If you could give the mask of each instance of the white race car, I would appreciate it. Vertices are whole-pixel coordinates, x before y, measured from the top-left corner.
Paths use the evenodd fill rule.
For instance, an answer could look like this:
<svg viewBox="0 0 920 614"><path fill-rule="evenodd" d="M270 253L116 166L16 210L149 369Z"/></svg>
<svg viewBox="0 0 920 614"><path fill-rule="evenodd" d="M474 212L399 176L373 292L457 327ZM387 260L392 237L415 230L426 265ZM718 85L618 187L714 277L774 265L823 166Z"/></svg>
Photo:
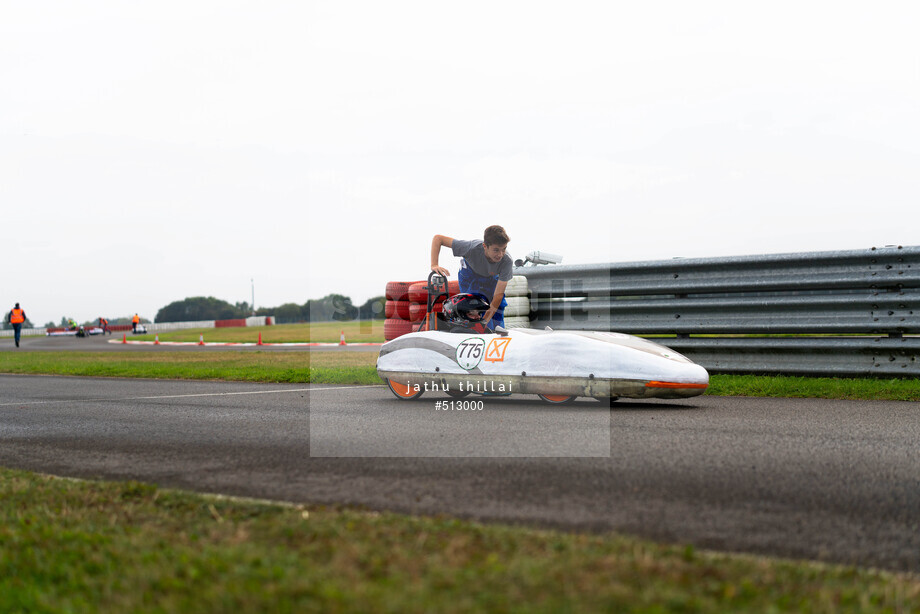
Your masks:
<svg viewBox="0 0 920 614"><path fill-rule="evenodd" d="M582 396L602 399L631 398L685 398L702 394L708 386L709 376L706 370L673 350L644 339L614 332L537 330L520 328L479 333L443 321L431 309L442 289L441 279L429 277L428 314L419 331L403 335L382 345L376 370L397 397L404 400L418 399L425 392L442 392L455 398L472 393L495 395L536 394L549 403L565 403Z"/></svg>

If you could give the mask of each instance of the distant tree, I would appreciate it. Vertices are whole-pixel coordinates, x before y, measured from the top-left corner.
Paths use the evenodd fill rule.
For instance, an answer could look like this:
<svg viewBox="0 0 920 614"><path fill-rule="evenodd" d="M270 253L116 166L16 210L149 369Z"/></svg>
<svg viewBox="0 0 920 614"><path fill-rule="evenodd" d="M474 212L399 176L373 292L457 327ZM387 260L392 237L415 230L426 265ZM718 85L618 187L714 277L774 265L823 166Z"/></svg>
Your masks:
<svg viewBox="0 0 920 614"><path fill-rule="evenodd" d="M287 323L296 323L304 320L301 306L295 303L286 303L281 306L270 309L269 312L263 315L273 315L276 323L282 324Z"/></svg>
<svg viewBox="0 0 920 614"><path fill-rule="evenodd" d="M306 306L309 317L309 321L313 322L328 321L346 321L356 319L358 310L352 303L351 299L346 296L338 294L331 294L321 299L312 299L308 301Z"/></svg>
<svg viewBox="0 0 920 614"><path fill-rule="evenodd" d="M385 296L377 296L369 299L358 308L358 318L361 320L385 319Z"/></svg>
<svg viewBox="0 0 920 614"><path fill-rule="evenodd" d="M255 312L257 316L273 316L277 324L285 323L385 319L385 296L372 297L360 306L355 306L350 297L339 294L330 294L320 299L311 299L301 305L294 303L287 303L274 307L260 307ZM191 297L170 304L160 309L154 322L167 322L241 318L248 317L252 312L251 307L246 301L233 304L211 297ZM109 323L122 323L120 318ZM131 323L128 317L125 323Z"/></svg>
<svg viewBox="0 0 920 614"><path fill-rule="evenodd" d="M239 308L225 301L212 297L191 297L182 300L173 302L159 310L155 318L155 322L171 322L245 318L250 314L241 312Z"/></svg>
<svg viewBox="0 0 920 614"><path fill-rule="evenodd" d="M53 322L53 321L49 321L44 324L44 328L54 328L58 326Z"/></svg>
<svg viewBox="0 0 920 614"><path fill-rule="evenodd" d="M331 299L332 309L332 319L336 321L348 321L357 319L358 315L358 309L352 303L351 297L337 294L327 295L326 299Z"/></svg>
<svg viewBox="0 0 920 614"><path fill-rule="evenodd" d="M5 319L9 316L10 312L9 310L3 314L2 319L2 329L7 330L12 330L12 324ZM25 329L34 328L34 326L27 316L22 324L22 328Z"/></svg>

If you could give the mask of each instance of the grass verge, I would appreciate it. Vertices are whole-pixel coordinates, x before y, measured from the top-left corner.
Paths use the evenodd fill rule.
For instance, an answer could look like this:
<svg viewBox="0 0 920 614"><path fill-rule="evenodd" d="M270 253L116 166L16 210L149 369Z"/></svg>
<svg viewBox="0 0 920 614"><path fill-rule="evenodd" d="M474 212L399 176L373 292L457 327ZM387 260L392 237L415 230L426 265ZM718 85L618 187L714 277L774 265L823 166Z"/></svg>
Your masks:
<svg viewBox="0 0 920 614"><path fill-rule="evenodd" d="M614 535L589 535L355 510L237 500L172 491L141 483L95 483L0 469L0 612L112 611L224 611L524 612L597 611L649 612L844 611L877 612L916 611L920 606L920 578L852 568L700 551L688 546L667 546Z"/></svg>
<svg viewBox="0 0 920 614"><path fill-rule="evenodd" d="M339 384L380 384L375 368L377 351L358 352L318 351L306 352L228 351L217 352L170 351L144 352L0 352L0 372L13 373L175 379L200 379L244 381ZM774 376L713 375L707 394L713 395L874 400L920 401L920 379L823 378Z"/></svg>
<svg viewBox="0 0 920 614"><path fill-rule="evenodd" d="M0 353L0 373L47 374L80 376L245 381L282 383L380 384L375 367L377 352L277 352L255 351L194 352L190 351L158 352L46 352Z"/></svg>
<svg viewBox="0 0 920 614"><path fill-rule="evenodd" d="M710 379L710 386L706 394L725 396L744 396L798 398L819 398L845 400L873 400L920 401L920 380L912 379L839 378L821 377L767 376L755 375L713 375Z"/></svg>
<svg viewBox="0 0 920 614"><path fill-rule="evenodd" d="M260 327L204 328L164 332L158 333L159 341L174 341L197 342L201 336L208 342L256 343L261 333L263 343L338 343L343 333L347 343L384 343L384 320L370 321L324 322L308 324L286 324ZM131 340L154 340L155 334L129 335Z"/></svg>

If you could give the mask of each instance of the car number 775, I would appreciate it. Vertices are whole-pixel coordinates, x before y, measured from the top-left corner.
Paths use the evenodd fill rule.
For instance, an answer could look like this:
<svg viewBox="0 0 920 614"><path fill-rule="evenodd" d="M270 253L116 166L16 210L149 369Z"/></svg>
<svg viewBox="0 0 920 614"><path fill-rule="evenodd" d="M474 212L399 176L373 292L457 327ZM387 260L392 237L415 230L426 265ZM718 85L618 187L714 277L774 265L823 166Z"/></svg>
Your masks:
<svg viewBox="0 0 920 614"><path fill-rule="evenodd" d="M465 341L459 344L458 348L459 350L458 357L463 358L477 358L481 355L483 347L481 343L469 343ZM467 355L463 355L465 351Z"/></svg>

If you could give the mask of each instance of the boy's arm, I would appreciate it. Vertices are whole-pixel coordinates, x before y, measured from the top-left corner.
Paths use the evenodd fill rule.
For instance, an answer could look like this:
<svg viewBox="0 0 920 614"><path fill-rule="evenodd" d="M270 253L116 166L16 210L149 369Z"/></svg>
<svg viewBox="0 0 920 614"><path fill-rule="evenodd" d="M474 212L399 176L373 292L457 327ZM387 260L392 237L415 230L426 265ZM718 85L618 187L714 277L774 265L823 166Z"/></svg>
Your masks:
<svg viewBox="0 0 920 614"><path fill-rule="evenodd" d="M497 311L504 296L505 289L507 285L508 281L497 281L493 297L489 308L486 312L483 318L483 322L489 322Z"/></svg>
<svg viewBox="0 0 920 614"><path fill-rule="evenodd" d="M431 270L446 277L449 276L449 271L438 264L440 250L443 245L449 248L452 248L453 238L436 234L433 238L431 248Z"/></svg>

